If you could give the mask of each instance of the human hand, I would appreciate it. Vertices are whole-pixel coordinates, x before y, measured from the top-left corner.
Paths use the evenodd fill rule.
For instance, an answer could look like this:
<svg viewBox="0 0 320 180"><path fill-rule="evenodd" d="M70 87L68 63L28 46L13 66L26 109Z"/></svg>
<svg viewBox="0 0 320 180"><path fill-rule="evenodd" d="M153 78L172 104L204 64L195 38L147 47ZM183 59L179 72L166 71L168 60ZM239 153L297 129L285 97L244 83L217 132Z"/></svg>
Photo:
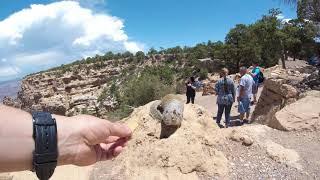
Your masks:
<svg viewBox="0 0 320 180"><path fill-rule="evenodd" d="M80 166L84 166L91 165L97 162L111 159L117 156L121 153L127 142L130 138L132 133L130 129L126 126L118 123L114 123L91 116L85 115L76 116L68 118L60 116L55 117L57 121L58 133L58 145L59 153L58 164L61 165L68 164L72 164Z"/></svg>

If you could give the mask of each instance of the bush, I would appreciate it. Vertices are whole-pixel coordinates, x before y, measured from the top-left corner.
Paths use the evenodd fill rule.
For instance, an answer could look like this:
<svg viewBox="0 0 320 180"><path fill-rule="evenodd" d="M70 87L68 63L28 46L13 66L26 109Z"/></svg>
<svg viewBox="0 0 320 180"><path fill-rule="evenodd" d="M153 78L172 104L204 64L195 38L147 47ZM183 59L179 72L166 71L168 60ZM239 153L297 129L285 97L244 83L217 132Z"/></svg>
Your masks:
<svg viewBox="0 0 320 180"><path fill-rule="evenodd" d="M207 79L208 75L208 70L206 69L200 69L199 76L199 80L202 80Z"/></svg>
<svg viewBox="0 0 320 180"><path fill-rule="evenodd" d="M173 85L168 85L164 83L164 82L160 80L159 76L151 75L147 75L145 74L141 76L128 82L121 98L121 102L127 105L135 107L141 106L155 100L160 99L164 96L171 93L175 92L175 87L174 89Z"/></svg>
<svg viewBox="0 0 320 180"><path fill-rule="evenodd" d="M127 117L133 112L133 109L128 106L125 105L121 105L119 108L114 111L108 113L107 115L109 120L113 121L117 121Z"/></svg>

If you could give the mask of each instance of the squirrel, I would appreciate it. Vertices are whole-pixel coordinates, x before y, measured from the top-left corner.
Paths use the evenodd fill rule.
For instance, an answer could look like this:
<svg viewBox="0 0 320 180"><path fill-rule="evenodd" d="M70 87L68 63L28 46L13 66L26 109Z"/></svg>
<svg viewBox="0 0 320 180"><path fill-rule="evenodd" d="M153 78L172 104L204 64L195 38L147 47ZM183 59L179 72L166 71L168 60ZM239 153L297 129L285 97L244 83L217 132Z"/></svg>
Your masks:
<svg viewBox="0 0 320 180"><path fill-rule="evenodd" d="M150 112L149 113L151 117L158 120L165 126L173 126L180 127L183 120L183 116L184 106L183 100L177 95L169 94L164 97L159 101L154 102L151 106L150 108Z"/></svg>

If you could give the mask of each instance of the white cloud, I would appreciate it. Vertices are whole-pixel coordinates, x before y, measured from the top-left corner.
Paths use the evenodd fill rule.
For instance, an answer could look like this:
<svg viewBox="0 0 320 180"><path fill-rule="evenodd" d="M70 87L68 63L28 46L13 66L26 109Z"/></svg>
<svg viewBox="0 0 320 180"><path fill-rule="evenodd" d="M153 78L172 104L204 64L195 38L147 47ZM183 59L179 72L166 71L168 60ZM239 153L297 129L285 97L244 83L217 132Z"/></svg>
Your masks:
<svg viewBox="0 0 320 180"><path fill-rule="evenodd" d="M282 14L280 14L276 16L279 20L283 20L284 19L284 15Z"/></svg>
<svg viewBox="0 0 320 180"><path fill-rule="evenodd" d="M74 1L79 2L81 6L92 8L96 8L103 7L106 5L106 0L67 0L70 1ZM58 0L60 1L62 0Z"/></svg>
<svg viewBox="0 0 320 180"><path fill-rule="evenodd" d="M15 76L16 75L19 73L20 73L20 72L19 68L10 66L6 66L4 67L0 67L0 78L3 77Z"/></svg>
<svg viewBox="0 0 320 180"><path fill-rule="evenodd" d="M15 72L23 74L39 70L64 63L84 57L93 56L97 53L104 53L107 51L128 51L135 52L143 49L143 45L139 43L130 40L124 29L124 21L117 17L104 13L97 13L93 10L80 6L79 1L82 3L89 2L94 4L106 2L103 0L97 0L93 1L85 0L78 0L76 1L60 1L45 5L33 5L29 8L16 12L0 22L0 60L0 67L8 65L14 66L21 70ZM6 72L3 69L0 73ZM4 76L0 74L0 79Z"/></svg>
<svg viewBox="0 0 320 180"><path fill-rule="evenodd" d="M282 14L278 14L280 15L277 15L277 19L279 19L282 23L286 24L284 23L289 23L289 21L293 19L289 18L284 18L286 17Z"/></svg>

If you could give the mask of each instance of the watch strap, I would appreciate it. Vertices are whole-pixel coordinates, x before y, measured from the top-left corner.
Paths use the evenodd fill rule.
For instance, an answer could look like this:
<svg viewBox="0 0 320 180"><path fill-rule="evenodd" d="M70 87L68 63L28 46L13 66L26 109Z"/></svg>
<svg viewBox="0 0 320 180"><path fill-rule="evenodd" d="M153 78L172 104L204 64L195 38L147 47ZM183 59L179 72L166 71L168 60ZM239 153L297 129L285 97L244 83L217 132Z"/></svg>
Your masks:
<svg viewBox="0 0 320 180"><path fill-rule="evenodd" d="M57 129L56 122L54 118L52 118L51 114L46 112L32 112L33 122L33 136L35 143L35 149L33 153L33 169L36 173L38 178L41 180L48 180L52 176L57 165L58 152L57 143Z"/></svg>

